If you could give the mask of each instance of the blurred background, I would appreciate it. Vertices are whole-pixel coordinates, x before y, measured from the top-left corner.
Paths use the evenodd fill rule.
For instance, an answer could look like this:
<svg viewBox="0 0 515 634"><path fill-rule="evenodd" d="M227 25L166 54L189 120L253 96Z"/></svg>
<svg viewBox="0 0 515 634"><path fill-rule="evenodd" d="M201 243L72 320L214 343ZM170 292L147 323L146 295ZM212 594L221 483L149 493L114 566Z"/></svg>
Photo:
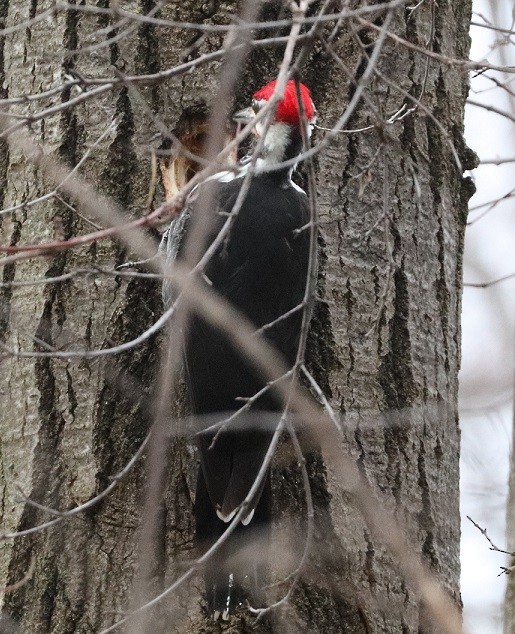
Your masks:
<svg viewBox="0 0 515 634"><path fill-rule="evenodd" d="M466 286L464 290L462 322L463 333L460 402L462 437L461 481L462 545L462 591L465 625L469 634L497 634L502 632L503 603L507 577L499 567L507 564L507 556L491 551L488 541L468 519L467 515L488 531L488 535L499 548L506 548L506 509L513 417L515 306L515 277L483 287ZM465 117L465 132L468 145L478 154L482 164L471 174L478 190L470 202L469 224L466 235L464 266L465 284L483 284L496 281L515 272L515 75L489 70L483 73L471 75L471 89ZM471 32L472 44L470 58L477 61L486 59L490 64L515 66L515 2L511 0L474 0Z"/></svg>

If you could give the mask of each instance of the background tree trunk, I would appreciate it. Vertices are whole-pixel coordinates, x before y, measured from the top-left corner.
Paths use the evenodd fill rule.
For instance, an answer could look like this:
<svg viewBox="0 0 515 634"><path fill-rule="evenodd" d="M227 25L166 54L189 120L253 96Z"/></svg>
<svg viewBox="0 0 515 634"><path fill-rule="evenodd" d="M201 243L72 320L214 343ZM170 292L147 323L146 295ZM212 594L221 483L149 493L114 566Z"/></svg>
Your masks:
<svg viewBox="0 0 515 634"><path fill-rule="evenodd" d="M374 75L347 128L361 128L389 117L413 96L425 106L397 123L358 134L340 134L316 160L318 199L322 223L319 292L309 344L309 367L335 408L345 416L345 449L353 455L366 478L406 528L418 551L459 604L459 534L457 388L462 247L470 185L454 161L451 144L457 149L464 169L473 166L461 136L468 75L461 67L443 65L387 39L378 68L387 81ZM104 489L137 449L149 429L152 390L159 353L158 336L124 354L92 360L3 359L0 378L1 412L0 515L4 532L23 530L50 519L49 513L19 501L18 486L32 500L64 511ZM28 633L97 632L122 616L129 605L131 583L137 562L137 543L145 468L144 458L101 504L50 529L1 543L0 576L10 585L29 575L27 582L5 596L4 613ZM423 608L382 545L373 540L345 489L316 450L307 457L316 508L314 548L290 607L259 627L243 616L236 626L241 631L275 628L285 632L417 632L425 626ZM59 12L55 17L6 36L0 70L4 98L47 90L73 71L88 77L113 76L112 65L128 74L154 72L219 48L223 37L217 33L195 42L191 31L141 25L109 47L75 58L68 53L91 43L87 36L110 22L108 17ZM44 285L1 289L0 336L5 346L37 350L75 343L97 349L130 340L148 328L162 311L157 282L97 276ZM73 167L114 119L113 130L90 154L81 172L124 208L129 219L144 214L151 165L143 149L156 130L148 112L127 88L119 88L33 124L32 132L57 156ZM189 442L177 437L170 445L167 489L155 553L152 587L156 594L183 571L194 556L192 508L196 462ZM350 79L333 56L317 41L301 76L313 91L321 125L329 128L340 115L364 69L363 50L370 51L377 33L365 28L352 36L345 27L332 42L332 49L354 74ZM467 58L470 2L427 0L414 11L397 9L390 29L408 41L449 57ZM283 445L273 470L277 553L293 568L302 548L305 525L304 491L295 460ZM139 89L148 104L171 127L205 108L215 90L220 62L211 62L190 73ZM90 232L92 226L63 203L53 199L1 216L2 244L28 243ZM3 267L3 282L55 276L74 269L94 265L112 268L130 256L116 241L102 241L45 258L25 260ZM3 144L0 165L1 196L4 208L44 195L49 189L37 167ZM199 605L201 576L162 602L158 615L164 632L219 631L204 621ZM239 104L277 72L281 48L253 50L239 85ZM159 16L193 22L222 23L226 20L219 3L168 2ZM35 3L13 0L0 5L0 20L8 27L35 15ZM263 14L268 20L280 14L279 3L267 3ZM126 10L149 12L151 2L123 4ZM35 105L20 104L12 112L35 112ZM45 1L37 5L38 14L52 5ZM59 97L64 101L77 94L72 90ZM328 38L333 24L322 30Z"/></svg>
<svg viewBox="0 0 515 634"><path fill-rule="evenodd" d="M512 447L510 464L509 487L509 492L506 513L506 547L509 552L515 553L515 455ZM513 634L515 631L515 576L513 572L509 573L504 603L504 630L505 634ZM513 556L511 556L507 566L514 566ZM515 425L515 411L513 420Z"/></svg>

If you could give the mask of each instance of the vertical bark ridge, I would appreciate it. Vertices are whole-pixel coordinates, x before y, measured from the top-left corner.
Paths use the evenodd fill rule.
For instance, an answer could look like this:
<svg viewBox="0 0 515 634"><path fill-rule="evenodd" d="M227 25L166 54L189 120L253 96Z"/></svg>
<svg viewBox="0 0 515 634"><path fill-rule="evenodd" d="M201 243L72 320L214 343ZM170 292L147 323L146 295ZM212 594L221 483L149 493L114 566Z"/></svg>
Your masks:
<svg viewBox="0 0 515 634"><path fill-rule="evenodd" d="M62 362L39 358L34 364L35 383L39 393L38 411L40 423L37 443L33 451L31 489L28 493L30 498L54 508L67 507L67 496L62 486L69 479L66 462L61 453L65 421L59 405L63 388L55 366L62 366ZM14 542L8 578L16 580L33 565L39 583L23 588L21 592L6 597L5 606L15 620L23 620L25 601L32 602L32 613L37 624L36 632L53 630L52 620L59 591L60 580L58 554L65 547L65 535L57 531L47 535L39 534ZM66 318L64 284L51 284L43 289L44 302L42 313L35 331L36 339L54 348ZM56 152L68 165L74 165L77 160L75 118L72 113L65 112L58 124L62 141ZM54 236L66 240L74 234L75 216L66 205L56 202L48 214L49 223L54 227ZM71 12L66 15L66 24L62 34L64 55L62 66L64 72L68 72L73 66L65 53L76 48L76 20ZM48 515L26 505L17 528L22 530L48 519ZM51 264L44 274L48 277L58 276L64 272L68 258L67 253L60 253L52 259ZM32 2L28 13L33 17L37 9L37 2ZM74 400L73 386L68 382L68 399ZM34 349L41 351L47 348L36 343ZM66 101L69 97L69 90L60 97Z"/></svg>
<svg viewBox="0 0 515 634"><path fill-rule="evenodd" d="M5 341L7 327L9 322L10 312L10 304L12 296L12 289L4 287L0 289L0 341ZM7 171L9 159L9 153L8 146L4 139L0 139L0 207L4 207L4 202L7 185ZM5 63L4 54L5 38L0 43L0 98L7 98L8 94L8 90L5 86ZM15 272L15 264L3 266L2 281L5 283L13 281ZM9 0L3 0L0 3L0 29L5 27L9 4ZM19 239L20 235L20 225L14 222L11 232L9 244L15 245ZM4 221L4 216L0 214L0 232Z"/></svg>

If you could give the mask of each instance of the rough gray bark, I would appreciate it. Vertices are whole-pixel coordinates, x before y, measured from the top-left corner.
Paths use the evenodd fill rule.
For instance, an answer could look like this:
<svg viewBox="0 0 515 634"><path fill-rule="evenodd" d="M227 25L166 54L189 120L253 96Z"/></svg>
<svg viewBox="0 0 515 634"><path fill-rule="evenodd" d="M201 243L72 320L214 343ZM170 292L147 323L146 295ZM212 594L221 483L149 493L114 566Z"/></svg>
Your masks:
<svg viewBox="0 0 515 634"><path fill-rule="evenodd" d="M366 477L404 526L426 562L459 602L459 535L457 389L462 250L469 186L453 159L450 142L457 148L464 169L472 164L462 139L462 118L468 78L462 69L441 65L405 48L387 43L378 68L385 77L424 104L443 127L420 110L396 124L357 135L341 134L317 160L318 198L322 221L320 291L310 336L309 361L313 374L347 422L344 446L356 459ZM160 343L156 338L114 359L72 361L3 359L0 378L1 412L0 515L4 532L25 529L48 519L49 514L17 501L17 484L29 498L58 509L67 509L102 490L131 457L148 431L151 393ZM0 578L13 585L31 571L29 581L4 598L5 613L27 633L96 632L116 621L129 606L145 471L143 459L108 499L88 512L43 532L0 544ZM380 543L374 542L347 494L317 451L307 456L316 507L316 545L290 607L268 624L254 628L244 615L236 626L239 631L266 630L324 632L415 632L426 626L423 608ZM42 349L32 336L58 348L72 341L94 348L128 341L146 329L162 311L157 286L144 280L128 282L101 278L1 290L0 321L2 342L25 349ZM108 20L60 13L51 24L45 22L6 37L0 71L5 97L44 90L73 68L89 76L111 75L109 63L127 72L148 72L179 64L193 34L143 26L101 53L69 58L66 53L88 43L86 36ZM54 153L73 166L115 116L118 126L85 163L84 174L125 208L128 218L143 213L150 172L149 161L140 149L154 132L148 116L124 87L32 126L34 132ZM196 465L189 445L181 439L172 442L160 537L155 545L153 591L167 586L193 557L191 509ZM393 31L421 47L430 39L433 51L451 57L468 56L469 1L423 2L415 12L396 10ZM25 243L91 231L86 222L56 200L1 217L2 244ZM305 507L299 472L286 446L282 448L274 471L278 552L293 555L302 547ZM212 63L161 85L141 89L148 103L172 128L181 116L209 103L220 63ZM129 256L116 242L108 241L4 267L3 281L49 276L92 264L111 267ZM323 47L316 44L302 78L311 87L322 126L336 121L354 86ZM48 192L38 169L2 145L0 186L4 208ZM163 603L153 631L212 631L199 610L200 577ZM373 106L387 119L406 99L396 88L375 77L347 128L369 125ZM253 52L240 83L240 102L276 73L279 55L276 48ZM168 2L160 14L178 20L220 22L230 3ZM0 18L7 27L34 13L34 3L12 0L0 4ZM343 31L333 48L360 77L360 47ZM222 36L211 36L196 46L192 56L219 48ZM149 10L150 2L124 4L128 10ZM376 40L372 31L360 33L364 46ZM273 2L265 8L268 18L277 14Z"/></svg>

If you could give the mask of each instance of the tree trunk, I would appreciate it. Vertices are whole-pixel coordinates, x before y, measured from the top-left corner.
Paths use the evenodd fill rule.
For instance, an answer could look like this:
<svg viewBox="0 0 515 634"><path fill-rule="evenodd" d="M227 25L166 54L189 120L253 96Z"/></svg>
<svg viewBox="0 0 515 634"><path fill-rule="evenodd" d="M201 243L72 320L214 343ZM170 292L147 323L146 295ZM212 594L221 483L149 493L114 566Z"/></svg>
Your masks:
<svg viewBox="0 0 515 634"><path fill-rule="evenodd" d="M470 185L458 167L451 147L455 147L465 170L472 162L461 137L468 76L461 66L447 66L387 39L375 74L346 127L356 129L369 126L420 100L423 106L399 121L359 133L338 135L315 160L321 221L319 294L311 329L308 356L310 370L345 423L344 448L353 455L366 479L407 531L415 547L459 605L459 536L457 379L460 357L461 258ZM19 489L31 500L58 510L69 509L103 490L134 454L149 429L152 391L159 354L159 335L122 354L94 359L2 358L0 513L3 532L22 531L54 517L20 499ZM5 621L31 633L97 632L117 621L131 605L131 585L137 564L137 543L146 471L144 457L100 504L53 527L1 543L0 576L10 586L4 600ZM239 631L380 632L416 632L428 626L419 597L397 571L395 561L371 535L342 483L337 481L321 453L311 449L307 459L315 505L315 544L289 606L258 626L244 613L235 626ZM123 207L129 219L145 214L151 170L145 147L156 130L150 110L173 128L207 107L216 88L219 61L212 61L187 74L138 88L140 96L121 86L33 124L30 131L54 154L73 167L89 148L91 152L80 172ZM152 73L220 48L222 37L217 32L195 42L195 31L142 24L106 48L73 57L69 52L92 44L91 33L119 19L70 11L6 35L0 69L4 98L44 91L77 72L86 77L114 76L113 66L127 74ZM96 350L132 340L151 325L162 312L158 283L144 279L127 280L97 274L54 283L1 288L0 333L2 343L12 349L35 351L74 345ZM155 545L151 595L168 586L194 559L192 507L196 462L190 443L179 437L171 443L160 529ZM330 127L342 113L367 65L364 52L371 52L378 33L355 23L353 36L346 21L331 43L333 55L317 40L301 75L313 94L322 127ZM390 30L412 43L447 57L467 58L470 3L462 0L426 1L415 10L396 8ZM303 548L305 507L301 475L287 446L282 446L274 468L275 547L283 569L273 571L277 580L294 568ZM67 204L55 198L0 216L2 243L12 245L67 238L95 230ZM130 257L119 243L109 240L3 266L3 282L38 279L93 266L112 268ZM37 198L51 190L38 168L4 143L0 165L1 196L4 209ZM206 621L200 607L201 575L162 601L152 631L220 631ZM283 49L271 47L252 50L239 85L238 102L244 104L251 93L275 75ZM156 15L169 19L217 24L227 21L218 3L168 2ZM36 4L22 0L8 0L0 6L2 24L8 27L35 15ZM12 106L13 113L37 112L46 101ZM267 20L278 16L281 3L267 3L263 12ZM153 4L124 3L124 9L148 13ZM80 93L69 87L51 103L62 103ZM331 22L321 32L327 41L335 24ZM112 120L112 130L92 149ZM37 5L37 14L53 5L47 2Z"/></svg>
<svg viewBox="0 0 515 634"><path fill-rule="evenodd" d="M515 457L515 453L512 447L510 464L509 491L507 506L506 529L506 536L507 550L512 553L507 566L514 566L513 555L515 552ZM515 631L515 576L513 570L509 573L504 601L504 630L505 634L513 634ZM514 413L514 429L515 427L515 411Z"/></svg>

